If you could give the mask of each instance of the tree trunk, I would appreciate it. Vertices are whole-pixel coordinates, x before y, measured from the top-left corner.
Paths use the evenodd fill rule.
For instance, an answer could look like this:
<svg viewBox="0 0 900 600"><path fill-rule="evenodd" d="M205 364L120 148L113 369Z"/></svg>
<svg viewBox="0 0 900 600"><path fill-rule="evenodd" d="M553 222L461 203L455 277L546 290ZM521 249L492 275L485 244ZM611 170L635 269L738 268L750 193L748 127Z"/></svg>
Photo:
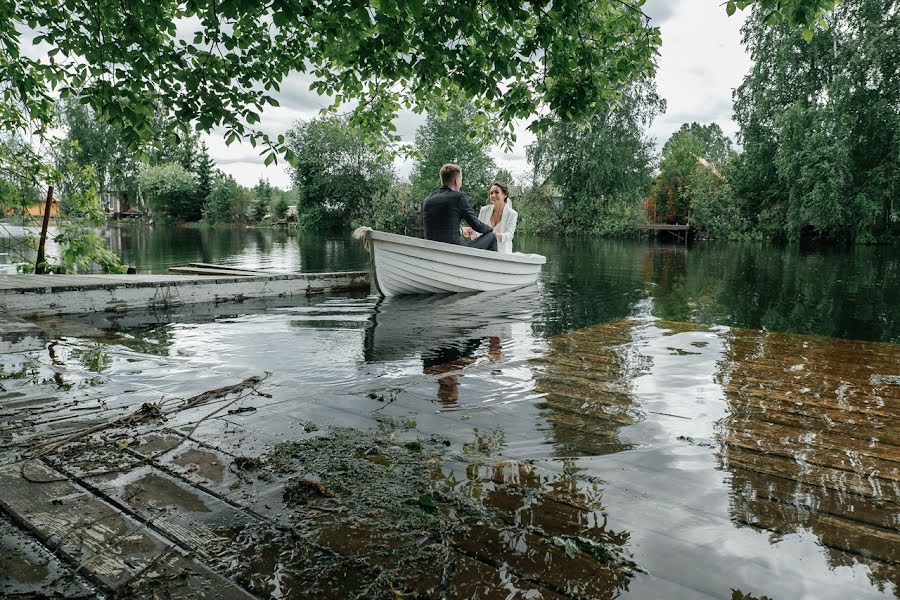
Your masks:
<svg viewBox="0 0 900 600"><path fill-rule="evenodd" d="M44 263L45 261L45 247L49 224L50 214L52 203L54 187L51 185L49 186L44 209L42 225L39 241L37 256L35 264L35 274L41 274L45 273Z"/></svg>

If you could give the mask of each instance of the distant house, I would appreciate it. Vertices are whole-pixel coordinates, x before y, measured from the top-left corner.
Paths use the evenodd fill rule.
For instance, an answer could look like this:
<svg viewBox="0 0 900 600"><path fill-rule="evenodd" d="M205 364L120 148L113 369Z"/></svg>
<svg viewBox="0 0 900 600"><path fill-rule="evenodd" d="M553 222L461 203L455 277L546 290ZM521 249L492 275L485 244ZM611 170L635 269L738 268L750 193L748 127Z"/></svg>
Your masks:
<svg viewBox="0 0 900 600"><path fill-rule="evenodd" d="M646 218L649 223L655 223L662 222L675 224L680 223L689 223L691 207L685 205L686 200L680 197L678 188L683 183L676 184L667 178L664 172L660 171L652 182L646 189L646 195L644 201L644 210ZM710 172L720 181L724 182L725 178L718 169L703 157L691 153L698 165L702 166Z"/></svg>
<svg viewBox="0 0 900 600"><path fill-rule="evenodd" d="M117 190L109 190L99 194L99 198L101 203L101 207L108 213L115 215L126 215L139 214L139 210L129 204L127 200L128 197L126 192Z"/></svg>
<svg viewBox="0 0 900 600"><path fill-rule="evenodd" d="M27 206L25 209L25 213L29 216L36 217L43 217L46 203L42 201ZM52 198L50 208L50 217L56 217L60 215L60 210L58 202Z"/></svg>
<svg viewBox="0 0 900 600"><path fill-rule="evenodd" d="M700 156L694 155L698 163L702 166L710 170L718 179L723 180L725 179L719 170L713 165L708 162L705 158Z"/></svg>

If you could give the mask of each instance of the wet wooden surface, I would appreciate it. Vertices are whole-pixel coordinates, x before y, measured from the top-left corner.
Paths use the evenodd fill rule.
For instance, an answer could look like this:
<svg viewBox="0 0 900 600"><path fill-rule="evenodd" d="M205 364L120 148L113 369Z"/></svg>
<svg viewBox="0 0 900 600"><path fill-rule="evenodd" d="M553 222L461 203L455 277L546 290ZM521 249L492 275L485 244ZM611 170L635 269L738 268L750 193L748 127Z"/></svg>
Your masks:
<svg viewBox="0 0 900 600"><path fill-rule="evenodd" d="M720 376L731 412L722 425L719 456L722 467L732 473L734 520L741 525L787 534L805 530L813 532L837 564L866 563L877 581L900 586L900 383L900 353L896 345L734 329L729 335L729 359Z"/></svg>
<svg viewBox="0 0 900 600"><path fill-rule="evenodd" d="M472 433L465 416L448 410L416 423L388 419L358 401L323 400L299 390L259 387L275 397L252 396L209 418L225 401L172 415L164 422L105 432L26 466L28 478L63 479L40 484L23 479L20 464L0 469L0 505L19 535L33 536L51 569L21 571L35 579L16 590L41 590L62 570L74 574L72 593L96 586L104 595L165 581L174 597L268 597L278 590L285 598L363 596L382 573L391 573L406 591L434 598L451 588L460 597L499 598L721 598L741 571L769 573L770 567L721 548L723 534L749 529L770 536L812 535L833 566L864 570L872 583L853 597L873 598L897 588L900 557L898 474L900 466L900 350L894 345L736 329L711 331L685 323L614 321L548 339L539 356L528 360L537 413L553 447L545 458L519 457L496 430ZM326 437L328 424L378 429L395 444L439 433L459 451L433 465L432 494L473 499L491 515L481 523L457 512L460 531L446 539L445 562L406 562L398 549L426 544L427 535L396 539L375 525L378 507L347 517L337 500L289 509L284 497L286 479L240 470L238 459L265 456L278 442ZM134 411L134 400L114 393L91 405L25 387L0 393L0 437L9 455ZM683 377L695 376L717 392L716 419L688 400L665 411L641 385L663 366L661 351L671 362L705 359L712 373L676 372ZM647 573L629 574L619 566L601 565L580 552L570 556L558 541L579 538L636 550L635 560L653 565ZM424 373L440 394L441 380L454 375L456 386L465 386L480 365L504 366L489 343L480 354ZM708 436L678 434L680 425L704 422ZM804 585L802 561L779 573ZM38 563L37 554L5 549L27 564ZM390 464L370 463L372 471L391 469ZM297 565L315 565L317 572L298 569ZM395 402L422 402L416 395ZM326 582L343 582L328 592ZM310 469L303 476L327 476ZM722 349L708 349L713 338Z"/></svg>
<svg viewBox="0 0 900 600"><path fill-rule="evenodd" d="M125 310L139 308L167 308L187 304L209 302L233 302L251 298L302 295L370 289L370 276L368 272L273 274L265 275L240 272L215 274L206 269L208 275L0 275L0 314L29 317Z"/></svg>

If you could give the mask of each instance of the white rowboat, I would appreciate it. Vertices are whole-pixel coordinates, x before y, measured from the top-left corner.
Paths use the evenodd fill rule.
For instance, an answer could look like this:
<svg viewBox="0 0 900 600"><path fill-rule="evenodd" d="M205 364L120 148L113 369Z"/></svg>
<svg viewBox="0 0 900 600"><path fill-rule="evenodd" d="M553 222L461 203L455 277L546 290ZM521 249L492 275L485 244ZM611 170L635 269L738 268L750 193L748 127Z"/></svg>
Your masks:
<svg viewBox="0 0 900 600"><path fill-rule="evenodd" d="M534 254L506 254L366 229L356 234L364 238L372 255L378 289L382 295L387 297L412 294L435 294L509 290L535 284L546 257Z"/></svg>

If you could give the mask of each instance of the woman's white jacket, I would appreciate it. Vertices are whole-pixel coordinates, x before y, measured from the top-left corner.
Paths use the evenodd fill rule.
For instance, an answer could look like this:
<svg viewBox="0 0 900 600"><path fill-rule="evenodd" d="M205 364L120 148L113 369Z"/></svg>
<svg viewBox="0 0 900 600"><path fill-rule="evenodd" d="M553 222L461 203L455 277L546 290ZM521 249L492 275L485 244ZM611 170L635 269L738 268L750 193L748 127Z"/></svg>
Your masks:
<svg viewBox="0 0 900 600"><path fill-rule="evenodd" d="M518 214L512 207L511 201L507 199L500 221L497 226L493 228L498 240L497 247L497 251L501 253L512 253L512 243L516 229ZM493 204L489 203L480 209L479 214L479 220L490 225L490 219L493 209Z"/></svg>

